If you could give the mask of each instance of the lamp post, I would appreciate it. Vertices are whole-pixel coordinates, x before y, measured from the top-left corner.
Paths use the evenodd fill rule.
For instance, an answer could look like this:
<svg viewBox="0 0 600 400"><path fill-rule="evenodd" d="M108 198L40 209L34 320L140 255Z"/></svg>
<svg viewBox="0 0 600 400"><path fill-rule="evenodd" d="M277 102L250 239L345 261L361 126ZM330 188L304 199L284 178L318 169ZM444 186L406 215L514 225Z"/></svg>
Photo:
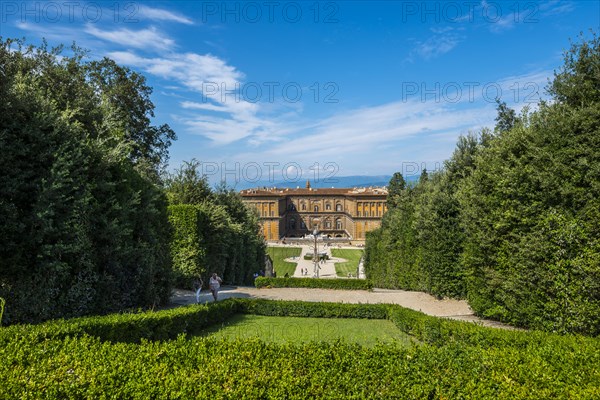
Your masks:
<svg viewBox="0 0 600 400"><path fill-rule="evenodd" d="M314 239L314 269L316 277L319 278L319 265L318 256L317 237L317 233L318 233L317 229L314 229L313 233Z"/></svg>
<svg viewBox="0 0 600 400"><path fill-rule="evenodd" d="M317 240L318 228L319 219L315 219L313 220L314 226L313 224L314 248L314 276L316 276L316 278L319 278L319 269L318 250Z"/></svg>

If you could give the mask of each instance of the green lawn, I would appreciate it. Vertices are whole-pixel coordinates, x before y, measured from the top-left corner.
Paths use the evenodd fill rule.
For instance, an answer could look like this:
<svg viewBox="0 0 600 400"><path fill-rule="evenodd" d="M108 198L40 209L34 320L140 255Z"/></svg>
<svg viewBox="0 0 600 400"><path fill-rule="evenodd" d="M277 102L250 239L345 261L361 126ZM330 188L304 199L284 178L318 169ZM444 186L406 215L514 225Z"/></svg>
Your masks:
<svg viewBox="0 0 600 400"><path fill-rule="evenodd" d="M293 275L297 266L297 263L295 263L284 261L284 259L292 257L299 257L301 253L302 249L298 247L267 247L267 252L273 260L274 266L275 271L278 277L283 277L287 273L291 276Z"/></svg>
<svg viewBox="0 0 600 400"><path fill-rule="evenodd" d="M239 339L258 338L269 343L304 343L314 341L334 342L340 340L350 343L355 343L367 346L373 346L378 342L390 343L395 342L407 345L414 343L415 339L398 329L391 321L375 319L323 318L286 317L237 314L220 326L214 326L204 331L206 335L218 338Z"/></svg>
<svg viewBox="0 0 600 400"><path fill-rule="evenodd" d="M349 249L332 249L332 256L342 258L343 258L349 261L341 263L336 263L335 266L337 276L342 277L347 277L350 272L354 276L356 276L357 271L360 260L363 254L363 250Z"/></svg>

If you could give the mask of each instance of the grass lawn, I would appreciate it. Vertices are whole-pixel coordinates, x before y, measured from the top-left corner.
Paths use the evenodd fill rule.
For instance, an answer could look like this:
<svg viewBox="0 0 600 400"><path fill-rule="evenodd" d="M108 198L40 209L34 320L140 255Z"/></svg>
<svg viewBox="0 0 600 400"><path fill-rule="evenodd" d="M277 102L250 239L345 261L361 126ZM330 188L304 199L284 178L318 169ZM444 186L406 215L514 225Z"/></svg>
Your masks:
<svg viewBox="0 0 600 400"><path fill-rule="evenodd" d="M278 277L283 277L287 273L291 276L293 275L297 266L297 263L295 263L284 261L286 258L295 257L299 257L301 253L302 249L298 247L267 247L267 252L273 260L274 269Z"/></svg>
<svg viewBox="0 0 600 400"><path fill-rule="evenodd" d="M347 277L349 272L354 276L356 276L357 271L360 260L363 254L363 250L349 249L332 249L332 256L347 259L347 262L339 263L335 263L335 267L337 276L342 277Z"/></svg>
<svg viewBox="0 0 600 400"><path fill-rule="evenodd" d="M258 338L266 342L277 343L281 344L286 342L303 343L314 341L334 342L338 339L350 343L355 343L365 346L373 346L378 342L389 343L394 341L407 345L416 342L414 338L399 330L391 321L375 319L321 318L283 317L239 314L234 316L222 325L209 328L205 331L205 335L219 338L238 339Z"/></svg>

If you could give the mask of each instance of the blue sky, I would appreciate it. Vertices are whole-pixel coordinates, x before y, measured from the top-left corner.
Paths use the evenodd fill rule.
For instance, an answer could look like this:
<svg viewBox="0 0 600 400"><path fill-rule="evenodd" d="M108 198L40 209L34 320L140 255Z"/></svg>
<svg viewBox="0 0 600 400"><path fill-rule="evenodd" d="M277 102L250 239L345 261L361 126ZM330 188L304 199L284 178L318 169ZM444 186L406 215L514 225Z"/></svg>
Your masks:
<svg viewBox="0 0 600 400"><path fill-rule="evenodd" d="M288 2L284 1L233 2L189 1L106 2L102 1L40 2L1 2L0 33L3 37L23 37L37 45L43 36L52 44L75 42L90 51L91 59L107 56L143 74L154 89L153 100L156 106L156 123L168 123L177 133L178 139L171 148L171 169L192 158L202 161L204 170L214 183L224 177L232 184L235 179L246 180L314 179L332 176L391 174L426 164L431 170L451 155L458 135L494 124L496 96L519 110L545 96L544 89L553 72L562 62L562 52L569 47L569 40L600 26L600 1L491 2L481 1Z"/></svg>

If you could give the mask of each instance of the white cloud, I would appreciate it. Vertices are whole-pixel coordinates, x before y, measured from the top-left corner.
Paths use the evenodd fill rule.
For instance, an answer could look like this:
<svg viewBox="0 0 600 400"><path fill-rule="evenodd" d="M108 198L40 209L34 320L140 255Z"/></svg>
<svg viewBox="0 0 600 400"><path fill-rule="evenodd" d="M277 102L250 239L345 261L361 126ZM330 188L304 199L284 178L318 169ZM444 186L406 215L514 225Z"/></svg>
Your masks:
<svg viewBox="0 0 600 400"><path fill-rule="evenodd" d="M450 27L445 28L435 28L431 29L433 34L424 41L417 41L415 46L409 57L411 60L415 53L422 58L427 60L435 58L451 51L465 38L460 34L454 28Z"/></svg>
<svg viewBox="0 0 600 400"><path fill-rule="evenodd" d="M203 55L192 53L170 53L163 57L146 58L127 51L109 53L110 57L121 63L136 67L154 75L173 81L189 90L200 94L200 101L183 101L181 105L183 109L202 112L181 117L181 122L189 128L190 132L205 136L218 145L225 145L253 135L261 136L273 124L268 120L257 116L260 110L260 104L248 102L239 96L239 90L244 74L217 57L209 54Z"/></svg>
<svg viewBox="0 0 600 400"><path fill-rule="evenodd" d="M570 1L550 0L550 1L543 2L539 4L539 11L541 11L542 15L545 16L561 15L569 13L575 9L574 2ZM534 12L537 9L533 9ZM533 13L531 16L534 17Z"/></svg>
<svg viewBox="0 0 600 400"><path fill-rule="evenodd" d="M171 50L175 45L174 41L158 31L156 28L152 27L145 29L134 31L126 28L110 31L101 30L89 23L85 28L85 32L93 36L103 40L119 44L125 47L131 47L141 49L146 49Z"/></svg>
<svg viewBox="0 0 600 400"><path fill-rule="evenodd" d="M481 83L471 99L465 92L458 102L451 102L429 97L425 99L417 98L346 111L315 121L306 121L299 117L270 119L271 125L266 129L257 128L264 136L255 135L251 136L261 146L259 151L242 151L229 159L239 162L278 162L283 165L290 161L298 162L305 168L316 163L334 162L344 167L344 174L364 174L365 160L369 160L368 167L371 173L387 173L401 167L401 162L415 162L440 163L451 155L459 135L485 127L493 127L497 109L494 99L484 97ZM493 83L502 90L502 100L518 111L528 104L525 100L529 98L533 106L537 103L535 90L544 86L552 71L542 71L515 76L504 77Z"/></svg>
<svg viewBox="0 0 600 400"><path fill-rule="evenodd" d="M192 20L180 14L175 13L163 9L153 8L143 5L137 9L138 14L149 19L154 20L167 21L171 21L191 25L189 24L194 24Z"/></svg>

